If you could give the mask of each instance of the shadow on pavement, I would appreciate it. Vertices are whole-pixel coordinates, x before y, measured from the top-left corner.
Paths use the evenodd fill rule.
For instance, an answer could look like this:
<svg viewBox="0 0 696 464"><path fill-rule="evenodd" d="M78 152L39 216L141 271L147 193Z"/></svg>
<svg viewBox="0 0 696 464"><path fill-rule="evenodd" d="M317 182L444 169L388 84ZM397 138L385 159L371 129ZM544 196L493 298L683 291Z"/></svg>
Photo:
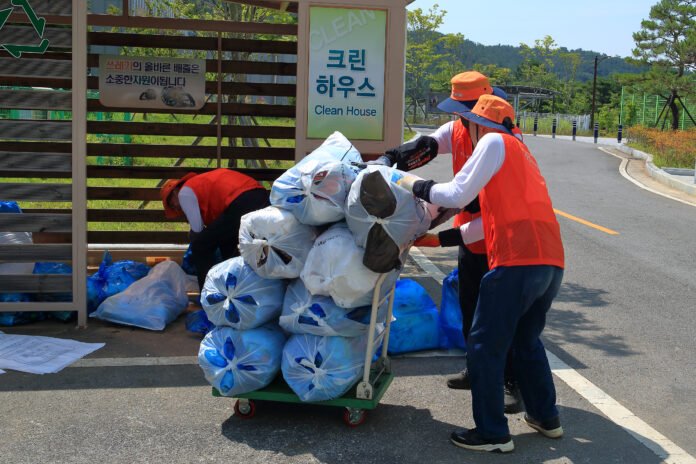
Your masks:
<svg viewBox="0 0 696 464"><path fill-rule="evenodd" d="M340 421L342 411L336 408L263 402L257 405L257 416L248 420L231 417L222 424L221 434L232 442L243 444L256 451L267 451L288 459L335 464L348 462L457 463L519 462L626 463L658 464L661 460L617 425L597 414L573 408L562 407L561 412L566 432L566 436L557 441L546 438L526 427L521 428L521 415L514 416L510 421L516 449L512 457L508 457L460 449L449 443L449 433L462 426L435 419L429 410L406 405L382 404L377 410L369 412L365 423L354 429L349 428Z"/></svg>

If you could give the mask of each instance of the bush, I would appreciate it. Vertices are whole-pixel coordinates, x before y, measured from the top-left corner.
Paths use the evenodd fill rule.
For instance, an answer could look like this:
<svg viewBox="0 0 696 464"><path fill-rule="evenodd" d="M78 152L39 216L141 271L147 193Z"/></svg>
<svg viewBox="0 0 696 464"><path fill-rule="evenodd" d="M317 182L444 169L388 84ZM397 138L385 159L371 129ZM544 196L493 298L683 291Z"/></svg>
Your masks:
<svg viewBox="0 0 696 464"><path fill-rule="evenodd" d="M641 126L636 126L627 129L626 136L629 146L646 152L652 154L655 165L663 167L694 168L696 160L696 129L671 131L664 131L653 128L648 128Z"/></svg>

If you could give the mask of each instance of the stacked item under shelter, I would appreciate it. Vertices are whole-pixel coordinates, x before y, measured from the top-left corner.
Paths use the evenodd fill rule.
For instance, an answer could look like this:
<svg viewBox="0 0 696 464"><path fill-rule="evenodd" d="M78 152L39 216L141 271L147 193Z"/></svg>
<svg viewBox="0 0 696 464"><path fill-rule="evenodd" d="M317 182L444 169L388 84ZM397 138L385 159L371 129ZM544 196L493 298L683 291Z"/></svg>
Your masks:
<svg viewBox="0 0 696 464"><path fill-rule="evenodd" d="M429 207L395 182L402 174L391 168L365 166L359 153L342 134L336 132L319 147L274 182L270 195L271 207L242 216L239 245L241 256L211 269L200 298L210 321L218 326L202 342L198 358L207 378L223 395L232 396L264 386L272 380L271 372L279 367L286 382L302 401L320 401L341 397L358 381L364 369L373 294L380 274L386 274L382 296L389 292L397 280L410 245L430 227L431 215ZM277 323L290 337L279 350L276 337L264 346L258 338L248 342L257 352L265 350L264 360L268 375L253 361L239 356L240 350L247 352L243 334L259 326L276 334ZM379 346L388 310L385 303L378 311L374 350ZM254 275L255 284L241 290L242 281L251 281ZM273 299L273 305L262 300L261 294ZM388 248L388 253L377 252Z"/></svg>

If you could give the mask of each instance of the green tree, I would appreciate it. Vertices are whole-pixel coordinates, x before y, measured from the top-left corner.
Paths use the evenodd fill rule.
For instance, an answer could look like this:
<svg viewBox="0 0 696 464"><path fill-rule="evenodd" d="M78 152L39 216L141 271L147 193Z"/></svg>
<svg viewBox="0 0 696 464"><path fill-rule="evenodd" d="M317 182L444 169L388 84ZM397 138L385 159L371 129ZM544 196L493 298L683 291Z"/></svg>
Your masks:
<svg viewBox="0 0 696 464"><path fill-rule="evenodd" d="M636 87L647 92L653 92L666 98L671 114L671 128L677 131L679 124L679 109L678 102L681 102L681 96L694 93L696 83L693 72L696 68L696 3L692 0L662 0L650 9L649 19L641 21L641 30L632 35L636 45L633 51L634 61L650 65L651 69L645 74L632 80Z"/></svg>
<svg viewBox="0 0 696 464"><path fill-rule="evenodd" d="M439 10L439 4L435 4L426 12L419 8L408 12L408 21L407 26L408 40L406 52L406 95L417 108L418 103L426 100L439 65L444 57L437 53L438 46L442 41L442 35L436 30L442 25L446 10Z"/></svg>
<svg viewBox="0 0 696 464"><path fill-rule="evenodd" d="M524 59L517 69L517 75L523 84L544 88L554 88L558 79L554 72L554 58L558 56L559 50L557 44L551 36L547 35L542 39L536 39L533 47L520 42L520 53Z"/></svg>

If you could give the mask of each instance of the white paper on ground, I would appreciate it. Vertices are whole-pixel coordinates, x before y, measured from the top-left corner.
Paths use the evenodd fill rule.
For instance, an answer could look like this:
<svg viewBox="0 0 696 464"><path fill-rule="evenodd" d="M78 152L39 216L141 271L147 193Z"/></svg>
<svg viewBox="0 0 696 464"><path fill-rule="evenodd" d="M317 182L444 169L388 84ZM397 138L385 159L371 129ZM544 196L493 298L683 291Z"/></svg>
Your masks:
<svg viewBox="0 0 696 464"><path fill-rule="evenodd" d="M0 338L0 369L11 369L34 374L57 373L77 360L103 347L105 343L84 343L73 340L39 336L16 335L2 334Z"/></svg>

